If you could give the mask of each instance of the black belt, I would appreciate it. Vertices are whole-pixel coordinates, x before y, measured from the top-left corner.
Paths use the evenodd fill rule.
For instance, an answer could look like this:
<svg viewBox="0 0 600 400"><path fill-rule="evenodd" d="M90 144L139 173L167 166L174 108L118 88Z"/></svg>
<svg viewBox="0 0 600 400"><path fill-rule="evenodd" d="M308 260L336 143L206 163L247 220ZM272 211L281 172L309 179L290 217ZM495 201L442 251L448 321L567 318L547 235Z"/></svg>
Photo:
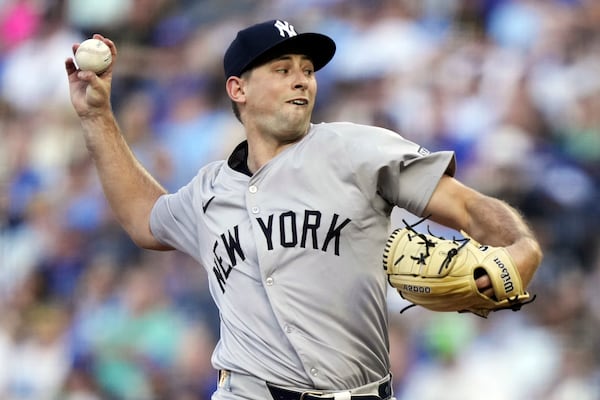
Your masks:
<svg viewBox="0 0 600 400"><path fill-rule="evenodd" d="M309 390L305 392L287 389L267 383L267 386L274 400L314 400L333 399L334 397L333 393L322 392ZM350 398L352 400L385 400L390 399L392 394L391 383L391 378L378 386L378 395L352 394Z"/></svg>

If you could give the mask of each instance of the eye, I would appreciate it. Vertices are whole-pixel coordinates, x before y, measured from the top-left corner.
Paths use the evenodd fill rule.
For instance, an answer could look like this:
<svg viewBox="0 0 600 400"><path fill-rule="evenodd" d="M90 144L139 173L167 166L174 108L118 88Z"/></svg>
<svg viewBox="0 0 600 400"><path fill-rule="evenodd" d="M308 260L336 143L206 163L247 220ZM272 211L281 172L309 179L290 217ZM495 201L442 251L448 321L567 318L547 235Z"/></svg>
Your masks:
<svg viewBox="0 0 600 400"><path fill-rule="evenodd" d="M304 70L306 76L312 76L314 74L314 70L312 68L308 68Z"/></svg>
<svg viewBox="0 0 600 400"><path fill-rule="evenodd" d="M275 71L278 73L283 74L287 74L288 70L289 69L283 68L277 68Z"/></svg>

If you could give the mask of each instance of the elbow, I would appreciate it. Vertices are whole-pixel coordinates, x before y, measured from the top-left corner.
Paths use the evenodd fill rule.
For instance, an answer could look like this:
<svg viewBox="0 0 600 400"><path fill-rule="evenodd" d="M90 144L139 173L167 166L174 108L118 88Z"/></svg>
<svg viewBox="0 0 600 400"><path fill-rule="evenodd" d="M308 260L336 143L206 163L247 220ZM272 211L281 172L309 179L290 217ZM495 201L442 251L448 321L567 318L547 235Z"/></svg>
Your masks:
<svg viewBox="0 0 600 400"><path fill-rule="evenodd" d="M159 242L153 237L145 237L135 236L129 235L135 245L142 249L151 250L164 251L173 250L173 248L169 246L163 244Z"/></svg>
<svg viewBox="0 0 600 400"><path fill-rule="evenodd" d="M173 250L173 248L158 241L155 237L150 229L149 224L144 223L140 225L131 224L129 225L124 224L122 225L124 229L127 233L130 238L137 247L148 250L158 250L160 251Z"/></svg>
<svg viewBox="0 0 600 400"><path fill-rule="evenodd" d="M532 280L543 259L543 252L539 243L533 238L528 238L525 242L525 246L521 246L521 255L516 259L520 260L517 264L523 281L524 287L527 287Z"/></svg>
<svg viewBox="0 0 600 400"><path fill-rule="evenodd" d="M529 254L528 258L531 260L531 264L537 266L542 262L543 256L543 251L540 244L536 238L531 236L525 238L526 248Z"/></svg>
<svg viewBox="0 0 600 400"><path fill-rule="evenodd" d="M534 240L533 251L532 249L533 254L533 258L536 260L536 264L539 266L540 265L542 261L544 256L543 251L540 245L537 241Z"/></svg>

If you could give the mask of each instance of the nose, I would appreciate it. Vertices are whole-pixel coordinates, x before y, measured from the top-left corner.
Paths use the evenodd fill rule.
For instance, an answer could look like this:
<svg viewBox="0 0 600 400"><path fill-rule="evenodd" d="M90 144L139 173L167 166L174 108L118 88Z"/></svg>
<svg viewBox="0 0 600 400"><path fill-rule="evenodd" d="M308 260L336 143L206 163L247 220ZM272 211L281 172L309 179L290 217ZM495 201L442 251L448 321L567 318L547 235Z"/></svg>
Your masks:
<svg viewBox="0 0 600 400"><path fill-rule="evenodd" d="M308 86L309 79L301 68L295 72L294 76L293 85L294 89L306 89Z"/></svg>

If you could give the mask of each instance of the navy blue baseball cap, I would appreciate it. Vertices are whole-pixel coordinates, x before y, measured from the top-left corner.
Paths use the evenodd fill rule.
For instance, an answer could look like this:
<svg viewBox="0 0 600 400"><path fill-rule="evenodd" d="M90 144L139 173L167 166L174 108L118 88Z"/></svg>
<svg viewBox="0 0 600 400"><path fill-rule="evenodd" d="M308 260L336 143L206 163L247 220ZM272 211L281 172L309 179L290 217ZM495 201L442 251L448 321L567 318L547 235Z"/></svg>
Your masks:
<svg viewBox="0 0 600 400"><path fill-rule="evenodd" d="M226 78L233 76L240 76L244 72L284 54L303 54L310 58L316 71L322 68L333 58L336 48L335 42L328 36L317 33L297 33L293 25L286 21L280 20L270 20L249 27L239 31L227 50L224 56L223 64Z"/></svg>

